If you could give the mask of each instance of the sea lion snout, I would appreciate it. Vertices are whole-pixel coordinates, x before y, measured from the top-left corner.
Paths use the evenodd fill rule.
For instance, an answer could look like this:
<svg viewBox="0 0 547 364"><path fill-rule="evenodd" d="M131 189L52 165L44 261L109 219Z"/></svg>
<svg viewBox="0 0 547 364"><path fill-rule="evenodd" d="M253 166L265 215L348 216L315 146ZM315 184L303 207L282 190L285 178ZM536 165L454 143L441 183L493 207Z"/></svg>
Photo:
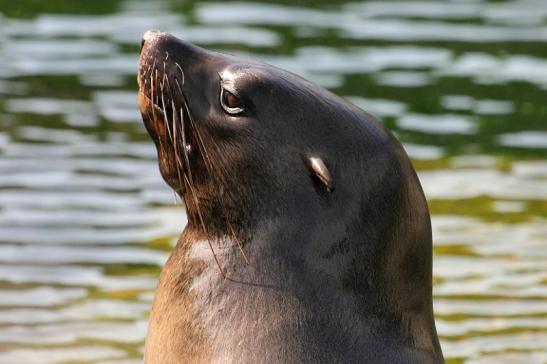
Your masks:
<svg viewBox="0 0 547 364"><path fill-rule="evenodd" d="M188 42L174 36L172 34L155 29L153 29L145 32L142 37L141 42L140 55L141 59L144 57L154 58L156 56L160 59L165 60L169 60L170 56L166 54L177 55L178 60L192 58L196 55L203 53L205 50Z"/></svg>
<svg viewBox="0 0 547 364"><path fill-rule="evenodd" d="M141 46L145 44L144 43L151 40L158 35L161 34L161 31L157 29L153 29L146 31L143 35L141 42Z"/></svg>
<svg viewBox="0 0 547 364"><path fill-rule="evenodd" d="M141 39L140 54L142 55L144 50L150 47L150 44L154 44L157 40L159 38L168 34L166 33L162 33L160 30L156 29L152 29L147 31L143 34L143 35Z"/></svg>

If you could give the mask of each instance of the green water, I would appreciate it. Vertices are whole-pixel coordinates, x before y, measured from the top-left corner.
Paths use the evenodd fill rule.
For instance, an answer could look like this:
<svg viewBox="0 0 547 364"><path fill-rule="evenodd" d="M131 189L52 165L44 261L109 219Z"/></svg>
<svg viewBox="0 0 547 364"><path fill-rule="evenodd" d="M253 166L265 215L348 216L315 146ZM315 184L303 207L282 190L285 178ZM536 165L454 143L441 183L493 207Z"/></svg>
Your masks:
<svg viewBox="0 0 547 364"><path fill-rule="evenodd" d="M148 311L158 273L185 221L184 211L158 174L154 148L142 125L136 105L136 74L140 36L148 29L157 27L205 47L258 58L295 72L338 93L381 118L403 142L418 171L431 208L434 237L434 290L437 327L448 363L547 363L547 3L543 0L485 1L298 1L245 2L173 1L74 1L0 0L0 363L141 363Z"/></svg>

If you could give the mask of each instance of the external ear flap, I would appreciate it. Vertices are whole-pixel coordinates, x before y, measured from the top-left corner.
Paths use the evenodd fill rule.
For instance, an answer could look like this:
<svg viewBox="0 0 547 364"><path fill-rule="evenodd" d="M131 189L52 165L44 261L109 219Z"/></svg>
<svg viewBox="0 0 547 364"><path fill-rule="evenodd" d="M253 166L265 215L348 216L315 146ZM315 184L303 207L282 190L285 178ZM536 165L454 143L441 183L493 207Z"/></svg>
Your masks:
<svg viewBox="0 0 547 364"><path fill-rule="evenodd" d="M322 159L317 157L309 157L307 161L306 160L308 167L312 173L313 172L318 179L325 185L328 192L332 192L334 189L334 182L331 174L329 170L326 166Z"/></svg>

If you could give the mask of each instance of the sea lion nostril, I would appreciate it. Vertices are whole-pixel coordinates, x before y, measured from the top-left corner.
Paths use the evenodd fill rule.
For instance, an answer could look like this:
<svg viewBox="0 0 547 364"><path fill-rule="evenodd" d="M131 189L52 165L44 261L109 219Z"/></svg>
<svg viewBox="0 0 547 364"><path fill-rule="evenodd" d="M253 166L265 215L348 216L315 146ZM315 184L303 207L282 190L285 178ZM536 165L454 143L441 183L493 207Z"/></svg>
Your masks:
<svg viewBox="0 0 547 364"><path fill-rule="evenodd" d="M140 52L142 52L142 49L145 43L145 41L144 36L141 41L140 48Z"/></svg>
<svg viewBox="0 0 547 364"><path fill-rule="evenodd" d="M143 42L149 42L155 37L160 34L161 34L160 30L156 29L152 29L147 31L143 34L141 45L145 43Z"/></svg>
<svg viewBox="0 0 547 364"><path fill-rule="evenodd" d="M153 30L149 30L144 33L141 40L140 52L142 52L142 50L146 42L148 42L152 41L152 39L161 33L160 31L156 29L151 29Z"/></svg>

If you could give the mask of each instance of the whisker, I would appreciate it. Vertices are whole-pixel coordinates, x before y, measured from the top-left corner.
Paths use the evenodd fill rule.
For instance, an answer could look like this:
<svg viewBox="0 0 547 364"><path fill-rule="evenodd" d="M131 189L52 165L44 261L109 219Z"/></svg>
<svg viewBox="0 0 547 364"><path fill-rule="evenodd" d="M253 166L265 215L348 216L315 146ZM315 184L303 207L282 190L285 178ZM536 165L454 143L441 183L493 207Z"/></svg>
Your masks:
<svg viewBox="0 0 547 364"><path fill-rule="evenodd" d="M179 62L175 62L176 67L180 70L182 78L181 80L183 85L184 85L185 81L185 75L182 68L178 63ZM182 93L182 88L181 91ZM179 87L180 89L180 86Z"/></svg>
<svg viewBox="0 0 547 364"><path fill-rule="evenodd" d="M188 155L188 152L186 146L186 138L184 130L185 130L184 119L184 114L182 108L180 108L180 117L182 128L182 135L183 153L185 160L190 181L194 182L193 181Z"/></svg>
<svg viewBox="0 0 547 364"><path fill-rule="evenodd" d="M173 204L176 206L180 205L179 204L179 199L177 194L173 189Z"/></svg>
<svg viewBox="0 0 547 364"><path fill-rule="evenodd" d="M201 223L202 228L204 232L207 237L207 241L210 249L213 255L215 261L219 269L221 274L224 279L226 278L225 274L219 262L215 252L214 251L208 232L201 212L199 205L198 199L194 189L188 178L185 173L185 175L184 176L189 187L194 200L194 204L195 204L198 216Z"/></svg>
<svg viewBox="0 0 547 364"><path fill-rule="evenodd" d="M171 101L172 111L172 115L173 137L173 143L176 161L179 168L182 168L183 166L179 156L179 144L177 132L177 126L175 122L176 118L175 107L174 101ZM187 162L187 169L189 169L189 165ZM184 134L184 131L182 131L182 134ZM184 135L182 137L184 140Z"/></svg>
<svg viewBox="0 0 547 364"><path fill-rule="evenodd" d="M157 77L155 77L154 76L154 72L151 72L150 76L151 88L151 102L154 103L154 98L156 97L157 99L157 95L155 95L157 84ZM151 107L152 111L153 120L157 120L156 112L155 107ZM162 141L160 137L159 140L160 144L162 144ZM157 71L154 67L155 72L157 76ZM155 60L154 62L154 66L155 68Z"/></svg>
<svg viewBox="0 0 547 364"><path fill-rule="evenodd" d="M174 134L175 132L175 111L173 102L173 98L171 96L172 114L172 118L173 136L172 134L169 125L170 124L166 122L168 131L172 142L173 142L174 145L176 142ZM167 76L165 72L165 61L164 64L164 71L163 80L162 99L162 103L165 107L165 101L163 98L163 89L167 88L167 89L170 93L172 96L172 88L169 82L169 78ZM166 52L167 53L167 57L168 57L168 53Z"/></svg>
<svg viewBox="0 0 547 364"><path fill-rule="evenodd" d="M163 115L164 122L168 131L168 134L171 139L172 141L173 139L173 137L172 137L169 125L168 116L167 117L166 107L164 102L164 98L163 89L161 92L162 105Z"/></svg>
<svg viewBox="0 0 547 364"><path fill-rule="evenodd" d="M208 154L204 144L203 139L199 130L196 126L196 124L193 119L192 115L189 109L187 101L184 95L185 94L182 94L183 104L184 106L189 119L192 130L194 130L198 138L199 143L198 143L201 147L200 148L205 158L206 162L208 162L211 167L212 165L211 160Z"/></svg>
<svg viewBox="0 0 547 364"><path fill-rule="evenodd" d="M242 255L244 260L247 265L250 265L249 259L248 258L239 239L236 234L231 223L228 222L228 226L230 230L232 238L235 240Z"/></svg>

